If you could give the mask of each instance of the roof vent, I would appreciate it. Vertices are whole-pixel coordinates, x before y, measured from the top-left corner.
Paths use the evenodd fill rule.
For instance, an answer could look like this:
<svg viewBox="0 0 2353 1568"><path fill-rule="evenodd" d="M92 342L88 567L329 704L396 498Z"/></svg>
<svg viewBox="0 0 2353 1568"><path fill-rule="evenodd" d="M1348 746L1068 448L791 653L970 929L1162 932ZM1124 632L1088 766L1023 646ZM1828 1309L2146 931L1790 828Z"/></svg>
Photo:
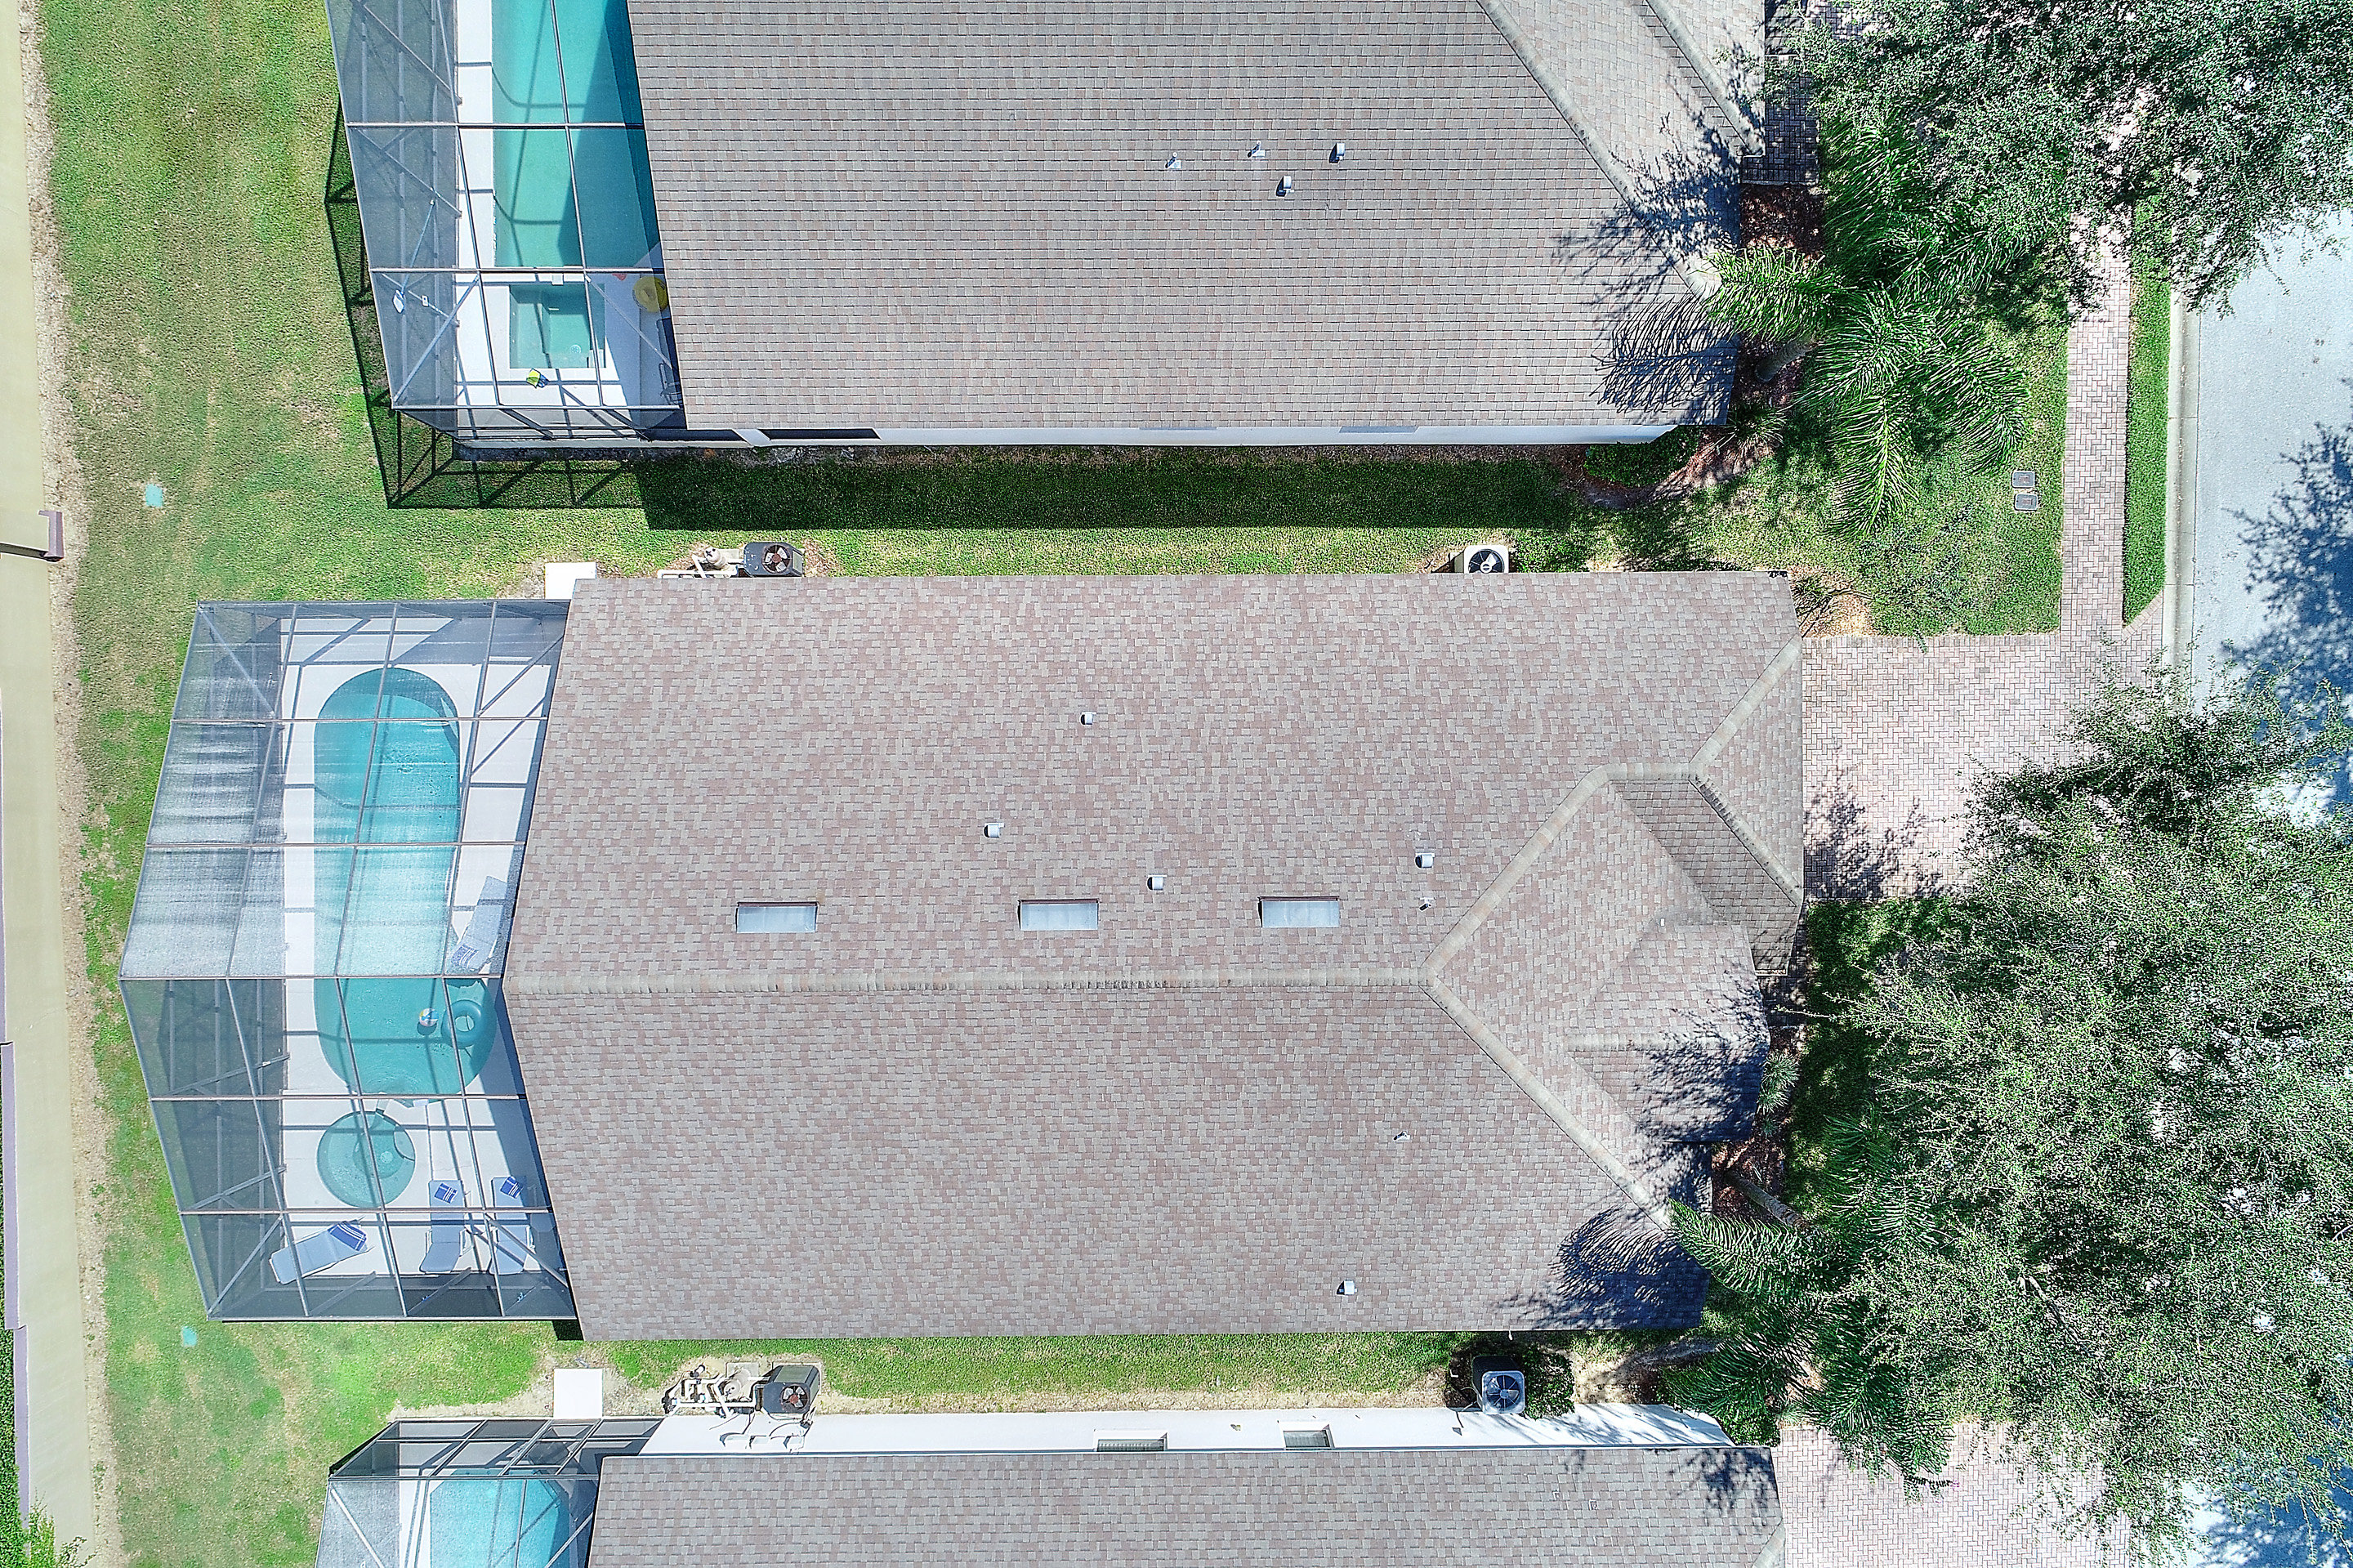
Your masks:
<svg viewBox="0 0 2353 1568"><path fill-rule="evenodd" d="M1261 158L1267 155L1266 148L1262 143L1255 143L1250 152L1248 155L1254 158Z"/></svg>
<svg viewBox="0 0 2353 1568"><path fill-rule="evenodd" d="M1293 179L1286 175L1280 179L1277 191L1278 196L1287 196L1291 194L1293 186Z"/></svg>
<svg viewBox="0 0 2353 1568"><path fill-rule="evenodd" d="M984 837L990 839L1001 838L1005 824L1000 821L984 823Z"/></svg>
<svg viewBox="0 0 2353 1568"><path fill-rule="evenodd" d="M1092 711L1082 713L1080 716L1082 725L1091 726L1096 722L1096 715Z"/></svg>
<svg viewBox="0 0 2353 1568"><path fill-rule="evenodd" d="M1147 887L1153 891L1160 891L1165 890L1166 878L1161 874L1152 874L1147 877Z"/></svg>
<svg viewBox="0 0 2353 1568"><path fill-rule="evenodd" d="M1335 143L1329 156L1329 161L1334 164L1339 164L1345 160L1347 151L1345 143Z"/></svg>
<svg viewBox="0 0 2353 1568"><path fill-rule="evenodd" d="M1183 166L1180 157L1173 155L1166 160L1165 168L1168 170L1181 170Z"/></svg>
<svg viewBox="0 0 2353 1568"><path fill-rule="evenodd" d="M1169 1446L1166 1431L1100 1431L1095 1432L1095 1447L1098 1452L1126 1452L1164 1451Z"/></svg>
<svg viewBox="0 0 2353 1568"><path fill-rule="evenodd" d="M1339 1286L1337 1294L1344 1297L1351 1297L1357 1293L1356 1283L1352 1279L1344 1279Z"/></svg>
<svg viewBox="0 0 2353 1568"><path fill-rule="evenodd" d="M1419 852L1414 856L1417 868L1424 870L1433 869L1435 863L1435 854L1430 852Z"/></svg>

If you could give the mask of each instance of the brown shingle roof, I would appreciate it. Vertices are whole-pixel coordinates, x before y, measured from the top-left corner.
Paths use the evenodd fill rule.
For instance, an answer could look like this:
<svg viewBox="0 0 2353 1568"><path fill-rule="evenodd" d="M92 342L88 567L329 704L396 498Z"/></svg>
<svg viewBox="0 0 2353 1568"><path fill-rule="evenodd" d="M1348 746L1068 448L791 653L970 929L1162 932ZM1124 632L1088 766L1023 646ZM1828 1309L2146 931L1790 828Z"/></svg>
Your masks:
<svg viewBox="0 0 2353 1568"><path fill-rule="evenodd" d="M1692 292L1674 261L1729 234L1732 122L1673 35L1707 52L1723 28L1685 28L1663 0L1389 0L1369 6L1303 0L1271 7L970 0L924 9L786 0L636 0L630 11L687 414L696 427L1019 428L1651 425L1719 417L1730 365L1639 387L1607 378L1600 357L1613 331Z"/></svg>
<svg viewBox="0 0 2353 1568"><path fill-rule="evenodd" d="M1744 1118L1761 1044L1750 952L1787 953L1799 840L1795 786L1745 770L1796 767L1795 629L1786 582L1758 575L1111 578L591 584L572 609L507 967L509 1001L583 1322L598 1338L1293 1330L1689 1320L1700 1281L1641 1215L1698 1178L1690 1148ZM1094 897L1099 931L1020 932L1014 916L1022 897ZM737 936L736 903L816 899L814 935ZM1261 929L1260 896L1337 895L1338 929Z"/></svg>
<svg viewBox="0 0 2353 1568"><path fill-rule="evenodd" d="M1351 1563L1358 1568L1413 1568L1470 1563L1517 1568L1757 1568L1782 1527L1769 1451L1764 1449L1500 1449L1210 1453L629 1457L606 1460L596 1497L590 1568L724 1568L818 1556L836 1565L934 1563L1133 1565Z"/></svg>

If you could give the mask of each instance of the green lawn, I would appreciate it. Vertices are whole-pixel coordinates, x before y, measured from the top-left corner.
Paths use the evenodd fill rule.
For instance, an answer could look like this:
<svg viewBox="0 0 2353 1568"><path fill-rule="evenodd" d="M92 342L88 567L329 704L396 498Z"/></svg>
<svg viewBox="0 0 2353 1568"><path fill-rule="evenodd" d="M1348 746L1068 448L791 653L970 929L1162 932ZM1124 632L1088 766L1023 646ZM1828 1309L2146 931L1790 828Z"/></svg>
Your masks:
<svg viewBox="0 0 2353 1568"><path fill-rule="evenodd" d="M2168 282L2160 270L2140 263L2134 270L2127 387L2126 474L2126 516L2124 615L2128 621L2154 600L2163 587L2168 528L2167 489L2171 296Z"/></svg>

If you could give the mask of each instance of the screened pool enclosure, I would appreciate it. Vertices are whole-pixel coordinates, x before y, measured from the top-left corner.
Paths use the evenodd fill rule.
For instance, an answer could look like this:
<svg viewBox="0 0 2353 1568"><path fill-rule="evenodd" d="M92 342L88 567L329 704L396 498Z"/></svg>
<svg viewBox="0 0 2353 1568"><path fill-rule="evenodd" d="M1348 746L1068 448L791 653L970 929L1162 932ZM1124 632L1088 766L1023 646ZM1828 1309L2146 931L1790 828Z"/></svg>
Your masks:
<svg viewBox="0 0 2353 1568"><path fill-rule="evenodd" d="M350 155L392 400L397 409L463 440L490 446L683 435L682 410L626 0L327 0Z"/></svg>
<svg viewBox="0 0 2353 1568"><path fill-rule="evenodd" d="M173 721L121 974L122 993L208 1315L217 1319L569 1318L574 1309L500 989L506 937L565 620L563 602L206 606L198 609Z"/></svg>
<svg viewBox="0 0 2353 1568"><path fill-rule="evenodd" d="M320 1568L583 1568L587 1561L599 1469L604 1458L639 1453L659 1423L648 1417L586 1423L504 1419L396 1422L335 1467L329 1481L318 1562Z"/></svg>

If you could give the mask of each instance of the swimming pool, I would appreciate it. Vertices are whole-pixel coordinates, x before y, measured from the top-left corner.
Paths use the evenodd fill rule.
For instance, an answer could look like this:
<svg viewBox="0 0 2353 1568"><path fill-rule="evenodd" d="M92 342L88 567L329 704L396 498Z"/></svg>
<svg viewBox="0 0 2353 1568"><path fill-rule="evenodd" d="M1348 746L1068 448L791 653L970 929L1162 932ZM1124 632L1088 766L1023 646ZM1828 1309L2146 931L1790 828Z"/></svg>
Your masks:
<svg viewBox="0 0 2353 1568"><path fill-rule="evenodd" d="M462 811L462 762L454 705L438 683L415 672L395 667L353 678L323 705L314 743L315 899L319 978L312 982L322 1043L332 1067L346 1085L371 1094L408 1097L457 1094L480 1075L497 1034L482 981L438 979L450 938L449 879Z"/></svg>
<svg viewBox="0 0 2353 1568"><path fill-rule="evenodd" d="M573 1525L566 1498L559 1488L543 1479L460 1476L436 1483L427 1498L428 1568L541 1568L571 1556L564 1551Z"/></svg>

